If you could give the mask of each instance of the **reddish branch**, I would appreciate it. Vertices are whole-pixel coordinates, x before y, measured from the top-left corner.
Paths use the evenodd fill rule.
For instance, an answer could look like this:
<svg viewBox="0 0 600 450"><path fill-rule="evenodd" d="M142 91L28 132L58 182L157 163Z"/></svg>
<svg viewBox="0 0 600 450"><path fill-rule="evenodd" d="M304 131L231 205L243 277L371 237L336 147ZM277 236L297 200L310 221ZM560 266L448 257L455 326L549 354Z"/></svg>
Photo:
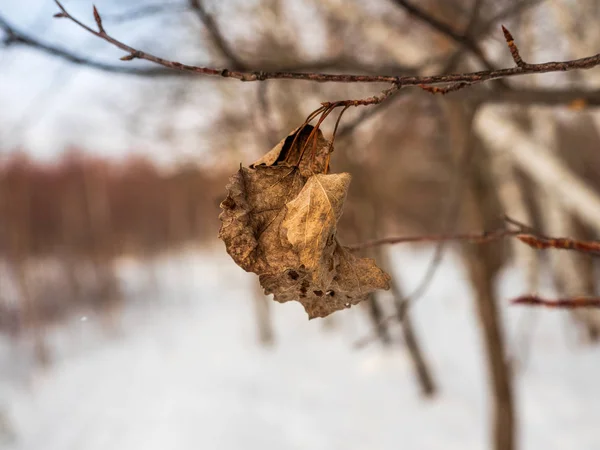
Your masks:
<svg viewBox="0 0 600 450"><path fill-rule="evenodd" d="M572 250L587 253L600 254L600 242L594 241L586 241L576 240L569 238L549 238L527 234L517 235L518 239L531 247L539 249L547 249L551 248L555 249Z"/></svg>
<svg viewBox="0 0 600 450"><path fill-rule="evenodd" d="M360 250L375 246L389 244L458 241L465 241L477 244L484 244L508 237L515 237L524 243L535 248L544 249L550 248L572 250L595 254L600 250L600 242L592 241L582 241L566 238L551 238L534 234L532 228L506 216L504 221L517 228L513 230L500 229L493 232L420 236L410 237L395 237L369 241L348 247L352 250ZM542 298L536 295L524 295L511 300L511 304L534 306L539 306L562 309L600 308L600 297L576 297L550 300ZM355 342L356 348L361 348L373 340L373 336L368 336ZM382 325L397 319L397 315L387 317L380 322ZM404 313L409 306L406 302Z"/></svg>
<svg viewBox="0 0 600 450"><path fill-rule="evenodd" d="M549 300L533 295L525 295L520 297L516 298L511 301L512 304L535 306L541 306L553 308L566 309L589 308L600 308L600 297L574 297L570 298Z"/></svg>
<svg viewBox="0 0 600 450"><path fill-rule="evenodd" d="M516 228L512 229L499 229L492 232L417 236L411 237L394 237L375 240L349 246L350 250L355 251L381 245L404 243L423 243L457 241L468 242L476 244L484 244L510 237L515 237L525 244L538 249L555 249L572 250L594 255L600 255L600 241L584 241L567 238L553 238L536 234L534 229L511 218L505 217L507 224ZM512 304L516 304L567 309L588 308L600 308L600 297L577 297L552 300L547 300L534 295L525 295L512 300ZM358 345L363 345L364 341L360 341Z"/></svg>
<svg viewBox="0 0 600 450"><path fill-rule="evenodd" d="M499 240L508 237L517 236L522 232L519 230L500 229L492 232L456 234L427 235L404 237L392 237L373 240L348 246L349 250L356 251L382 245L387 245L405 243L427 243L451 241L464 241L476 244L484 244Z"/></svg>
<svg viewBox="0 0 600 450"><path fill-rule="evenodd" d="M406 243L426 243L456 241L468 242L476 244L485 244L509 237L515 237L528 246L538 249L554 249L571 250L589 254L596 254L600 255L600 241L586 241L560 237L550 237L538 234L530 227L512 219L507 217L505 221L514 227L513 229L503 228L489 232L477 233L449 234L426 235L403 237L391 237L373 240L348 246L349 250L356 251L382 245L386 245Z"/></svg>
<svg viewBox="0 0 600 450"><path fill-rule="evenodd" d="M549 62L537 64L529 64L519 67L474 72L427 76L389 76L290 72L244 71L194 66L188 65L158 57L134 48L118 40L103 31L101 15L96 16L97 31L86 25L74 17L56 0L57 4L62 11L55 16L69 19L80 27L126 52L124 60L143 59L177 71L191 72L200 75L217 76L236 79L243 81L259 81L273 79L287 79L323 82L370 83L390 83L399 87L442 84L450 84L463 83L472 84L515 76L593 68L600 64L600 54L579 59L557 62Z"/></svg>
<svg viewBox="0 0 600 450"><path fill-rule="evenodd" d="M596 241L585 241L562 237L551 237L545 236L539 233L533 228L521 222L507 216L505 216L504 221L522 232L515 236L522 242L536 249L555 249L572 250L584 253L593 254L600 254L600 242Z"/></svg>
<svg viewBox="0 0 600 450"><path fill-rule="evenodd" d="M322 102L323 107L330 108L344 107L373 105L378 104L382 102L391 96L400 89L401 86L397 84L393 84L392 87L381 92L380 94L365 98L361 99L348 100L344 100L332 102Z"/></svg>
<svg viewBox="0 0 600 450"><path fill-rule="evenodd" d="M177 70L167 67L135 67L124 65L113 65L87 58L55 45L44 42L16 28L0 15L0 27L4 32L3 45L23 45L75 64L82 65L103 71L130 75L156 77L173 76L194 76L194 72ZM579 99L584 106L600 106L600 91L566 89L560 90L515 88L508 90L470 89L465 97L475 102L530 104L566 105ZM333 58L329 60L306 62L295 65L277 68L277 72L298 71L318 71L330 69L352 70L370 74L403 72L410 73L415 71L415 67L387 66L366 66L355 61L350 61L344 58ZM538 4L539 0L519 3L487 21L483 25L477 26L473 36L478 36L492 24L513 14L523 8ZM148 13L159 13L167 10L176 9L176 5L161 5L148 7ZM119 16L110 16L111 19L120 21L138 17L136 12ZM357 124L349 123L340 128L339 136L346 135ZM375 109L365 110L365 116L357 118L357 123L376 113ZM449 88L436 88L439 93ZM210 34L214 41L214 32L209 29ZM189 5L183 5L187 10L191 9ZM139 13L146 13L146 8ZM231 62L236 66L235 60Z"/></svg>

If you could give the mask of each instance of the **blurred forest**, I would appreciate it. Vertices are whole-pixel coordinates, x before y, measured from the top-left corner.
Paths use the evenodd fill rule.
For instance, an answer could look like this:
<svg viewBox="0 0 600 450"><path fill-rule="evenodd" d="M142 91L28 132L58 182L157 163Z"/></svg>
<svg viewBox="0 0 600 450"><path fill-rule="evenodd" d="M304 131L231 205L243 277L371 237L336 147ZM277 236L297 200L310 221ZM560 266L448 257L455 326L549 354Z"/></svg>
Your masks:
<svg viewBox="0 0 600 450"><path fill-rule="evenodd" d="M44 4L38 25L27 27L13 20L9 1L0 2L0 55L39 54L52 61L64 61L64 72L83 69L103 78L92 90L112 119L109 126L127 136L146 134L149 145L134 140L137 153L128 153L123 142L111 143L118 157L104 155L101 140L83 139L84 145L54 144L51 159L32 156L22 130L34 129L40 96L16 122L5 110L0 116L0 331L13 341L34 336L28 351L44 366L53 360L44 338L47 329L91 308L103 316L109 329L128 299L122 294L116 267L119 259L130 258L146 262L184 248L213 245L218 231L219 202L223 200L228 177L242 164L248 165L293 131L320 102L368 97L386 86L280 80L248 83L177 73L144 61L120 62L118 52L107 54L95 51L102 45L64 19L53 22L53 29L70 28L70 39L49 39L39 32L41 24L51 20L52 9ZM349 244L390 236L476 232L497 229L506 214L548 235L591 240L600 239L600 96L600 69L585 71L524 76L487 82L444 95L434 95L417 88L405 88L380 105L348 109L338 128L331 164L334 171L352 173L352 182L340 228L340 240ZM381 0L370 2L330 0L185 1L145 1L129 2L104 1L97 4L107 30L114 30L123 42L173 60L234 70L292 71L386 75L429 75L513 67L513 62L499 25L509 27L526 62L558 61L594 55L600 47L600 4L593 0L423 0ZM558 251L541 252L510 240L486 245L440 243L416 291L409 291L394 277L391 300L375 294L360 307L371 322L374 339L387 346L395 339L391 329L399 320L420 392L434 398L442 373L434 372L419 341L428 330L413 327L410 305L425 293L446 250L458 251L469 276L486 359L492 405L490 449L516 449L514 362L507 357L505 328L494 283L503 269L513 264L526 277L527 293L537 293L543 273L550 273L557 297L600 296L596 261L589 255ZM600 310L564 311L568 325L581 334L580 345L596 345L600 335ZM271 314L278 307L257 290L253 295L259 344L276 344ZM89 1L64 1L74 14L93 24ZM363 251L388 270L393 264L388 246ZM64 140L78 143L79 136L110 133L72 121L73 134ZM55 82L39 89L49 104L62 102ZM110 98L113 79L128 96ZM330 118L320 128L330 137L336 120ZM336 317L322 321L325 327L335 327ZM67 125L54 131L64 135Z"/></svg>

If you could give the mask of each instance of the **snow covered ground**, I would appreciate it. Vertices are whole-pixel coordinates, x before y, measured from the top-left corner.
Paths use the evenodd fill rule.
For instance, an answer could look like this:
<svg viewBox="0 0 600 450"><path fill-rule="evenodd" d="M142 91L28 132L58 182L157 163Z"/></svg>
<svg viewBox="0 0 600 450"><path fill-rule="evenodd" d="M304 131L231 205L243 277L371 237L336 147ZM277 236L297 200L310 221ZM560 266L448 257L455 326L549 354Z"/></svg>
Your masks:
<svg viewBox="0 0 600 450"><path fill-rule="evenodd" d="M0 448L8 450L97 450L208 449L214 450L291 449L331 450L378 449L489 449L487 378L472 297L458 260L449 254L431 288L414 308L415 325L441 391L438 397L426 401L419 396L408 357L401 343L385 350L377 342L359 351L352 345L371 329L360 308L336 313L334 329L324 329L322 321L308 321L299 303L272 304L277 343L268 349L257 344L252 296L253 277L236 267L220 248L203 252L190 251L157 263L158 291L149 292L145 270L133 262L123 261L120 272L128 293L136 299L120 319L121 333L107 334L92 315L79 318L51 334L55 363L44 372L33 372L20 362L21 353L0 340L0 436ZM505 307L511 355L524 362L518 368L517 389L520 449L600 449L600 348L580 345L566 314L555 311ZM432 253L402 248L393 253L406 291L419 282ZM508 270L497 285L503 301L521 292L523 284L516 272Z"/></svg>

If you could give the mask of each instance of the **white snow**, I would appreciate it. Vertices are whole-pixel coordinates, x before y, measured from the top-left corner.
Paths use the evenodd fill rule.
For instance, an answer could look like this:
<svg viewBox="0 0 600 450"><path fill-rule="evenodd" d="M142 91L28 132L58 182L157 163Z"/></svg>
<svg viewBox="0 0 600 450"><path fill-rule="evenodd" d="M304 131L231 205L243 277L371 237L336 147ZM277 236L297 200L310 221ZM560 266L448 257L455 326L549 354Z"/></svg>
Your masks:
<svg viewBox="0 0 600 450"><path fill-rule="evenodd" d="M419 396L410 362L401 343L385 350L377 342L359 351L352 345L371 330L360 307L335 314L335 328L326 331L321 320L308 321L299 303L272 304L277 343L269 349L258 345L251 296L254 277L237 268L221 248L167 257L156 263L159 289L149 289L145 268L131 261L122 261L119 271L133 304L122 315L119 334L104 332L94 314L84 313L51 335L55 361L45 372L31 372L31 367L18 370L20 353L0 340L0 365L4 380L0 390L0 436L1 449L14 450L257 449L353 450L358 449L489 449L489 405L484 357L472 296L458 259L449 254L429 291L414 308L415 326L440 388L439 397L426 401ZM549 310L535 310L505 306L511 355L520 359L528 347L528 356L516 369L520 449L600 449L600 348L579 344L566 313ZM393 253L405 290L419 282L432 253L402 248ZM511 296L520 294L524 282L510 269L497 284L504 306Z"/></svg>

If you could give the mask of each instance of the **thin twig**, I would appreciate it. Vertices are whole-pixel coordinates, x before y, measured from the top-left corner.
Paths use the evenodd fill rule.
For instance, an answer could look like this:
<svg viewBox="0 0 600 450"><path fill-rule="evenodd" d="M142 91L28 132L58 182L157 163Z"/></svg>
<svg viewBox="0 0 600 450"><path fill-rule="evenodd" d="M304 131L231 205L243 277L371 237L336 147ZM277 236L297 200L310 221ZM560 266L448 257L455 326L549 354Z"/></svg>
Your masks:
<svg viewBox="0 0 600 450"><path fill-rule="evenodd" d="M477 24L478 14L483 2L478 0L472 11L467 25L462 35L466 38L473 41L484 38L491 32L492 26L499 22L507 20L523 12L527 9L536 6L545 0L525 0L509 6L505 9L499 12L491 18L484 21L480 24ZM466 51L473 53L471 48L462 45L448 58L448 62L443 71L446 72L452 72ZM502 92L512 92L507 89L508 86L500 84L502 88ZM443 33L442 29L438 31ZM497 94L498 90L494 92ZM495 91L488 91L490 93Z"/></svg>
<svg viewBox="0 0 600 450"><path fill-rule="evenodd" d="M174 70L195 73L201 75L216 76L237 79L241 81L261 81L271 79L287 79L326 82L367 83L386 83L393 84L399 87L426 85L464 83L474 84L486 81L529 74L588 69L600 65L600 54L573 60L535 64L528 64L523 67L516 67L494 70L489 70L474 72L427 76L392 76L289 72L283 71L274 72L260 71L243 71L186 65L181 63L164 59L136 49L118 40L101 30L94 30L69 14L59 1L55 0L62 12L62 16L70 20L82 28L126 52L125 60L138 59L144 59Z"/></svg>
<svg viewBox="0 0 600 450"><path fill-rule="evenodd" d="M472 38L467 34L462 35L454 30L452 27L438 20L419 7L406 0L394 0L396 4L404 9L407 13L420 20L451 39L474 54L489 71L493 71L495 66L488 60L483 52ZM427 85L432 83L423 83ZM463 81L467 80L459 80Z"/></svg>
<svg viewBox="0 0 600 450"><path fill-rule="evenodd" d="M511 304L534 306L542 306L551 308L568 309L591 308L600 308L600 297L576 297L550 300L541 298L541 297L533 295L525 295L511 300Z"/></svg>
<svg viewBox="0 0 600 450"><path fill-rule="evenodd" d="M512 35L506 27L502 26L502 30L506 41L510 51L512 57L515 63L519 67L525 67L528 65L522 59L519 52L518 48L515 43Z"/></svg>
<svg viewBox="0 0 600 450"><path fill-rule="evenodd" d="M442 243L454 241L460 241L478 244L484 244L510 237L514 237L529 245L539 248L555 248L579 251L588 254L597 254L600 250L600 242L594 242L578 241L566 238L551 238L534 234L534 229L506 216L504 220L516 229L500 229L491 232L475 233L430 235L407 237L396 237L373 240L347 247L352 251L359 250L380 245L407 243L437 242ZM600 297L578 297L555 300L546 300L534 295L525 295L512 300L512 304L519 304L560 308L600 308ZM380 322L382 326L394 320L401 320L410 305L406 300L398 313L385 318ZM354 343L355 348L362 348L373 340L373 336L365 336Z"/></svg>
<svg viewBox="0 0 600 450"><path fill-rule="evenodd" d="M379 107L370 108L363 111L351 121L345 124L341 127L339 135L343 137L352 134L356 127L363 123L368 119L375 115L383 109L380 105ZM450 56L444 65L443 72L453 71L463 54L463 50L470 50L461 45L460 49ZM483 2L478 0L473 10L467 26L463 35L465 36L469 36L472 28L476 25L478 15ZM396 99L400 98L400 94L393 97ZM421 88L427 91L427 89L422 84ZM388 106L392 103L388 102L384 104ZM434 261L438 258L436 257Z"/></svg>
<svg viewBox="0 0 600 450"><path fill-rule="evenodd" d="M596 241L584 241L567 238L550 238L528 234L520 234L515 237L522 242L531 247L538 249L551 249L571 250L589 254L600 254L600 242Z"/></svg>
<svg viewBox="0 0 600 450"><path fill-rule="evenodd" d="M84 57L59 46L44 42L16 28L0 15L0 27L5 33L3 41L4 45L22 45L72 63L111 73L148 77L194 76L194 72L177 71L169 68L149 67L132 67L125 65L112 65ZM526 105L539 104L553 106L562 105L569 106L573 104L574 108L600 106L600 90L566 89L557 90L551 89L531 89L494 90L470 89L466 95L468 99L480 103L506 103ZM342 58L303 62L276 68L278 72L317 71L335 68L337 70L354 70L369 74L407 72L414 72L415 68L394 65L386 66L369 66ZM366 110L358 117L350 123L341 124L337 137L345 137L362 121L376 114L381 107ZM493 22L503 19L516 10L511 9L486 22L485 26L476 28L480 31ZM516 6L532 6L538 2L523 2Z"/></svg>
<svg viewBox="0 0 600 450"><path fill-rule="evenodd" d="M346 246L351 252L382 245L388 245L406 243L425 243L455 241L464 241L476 244L483 244L499 240L506 237L517 236L522 232L518 230L510 230L502 228L491 232L454 234L444 234L426 235L403 237L392 237L372 240L357 244Z"/></svg>
<svg viewBox="0 0 600 450"><path fill-rule="evenodd" d="M5 36L4 41L4 45L24 45L75 64L83 65L104 71L113 73L132 74L149 77L162 76L180 76L184 73L158 67L141 68L122 65L112 65L89 59L78 55L58 46L42 42L17 29L0 15L0 29L4 30Z"/></svg>
<svg viewBox="0 0 600 450"><path fill-rule="evenodd" d="M534 228L530 226L507 215L503 215L502 220L504 221L508 224L513 226L522 231L526 231L535 234L539 234Z"/></svg>
<svg viewBox="0 0 600 450"><path fill-rule="evenodd" d="M372 240L347 246L350 251L356 251L383 245L389 245L407 243L426 243L456 241L464 241L476 244L485 244L508 237L514 237L531 247L539 249L556 249L577 251L585 254L600 255L600 242L596 241L584 241L567 238L552 238L526 233L521 230L515 230L502 229L491 232L477 233L455 234L426 235L403 237L391 237Z"/></svg>
<svg viewBox="0 0 600 450"><path fill-rule="evenodd" d="M540 249L555 249L576 251L582 253L596 255L600 255L600 241L587 241L574 239L566 237L552 237L546 236L538 232L532 227L507 216L504 217L505 222L517 228L521 232L515 237L525 244L533 248Z"/></svg>
<svg viewBox="0 0 600 450"><path fill-rule="evenodd" d="M323 102L322 105L328 108L346 107L355 106L364 106L380 104L391 96L399 90L401 86L397 84L393 84L391 87L383 91L379 94L369 97L361 99L348 100L344 100L331 102Z"/></svg>
<svg viewBox="0 0 600 450"><path fill-rule="evenodd" d="M233 68L239 70L248 70L248 67L245 63L233 50L223 35L212 15L207 12L203 0L189 0L190 6L199 18L209 33L215 45L220 52L227 60L233 64Z"/></svg>
<svg viewBox="0 0 600 450"><path fill-rule="evenodd" d="M351 120L341 125L337 134L338 138L343 138L351 135L358 126L364 124L369 119L384 111L388 107L395 101L403 98L407 98L405 94L409 91L403 91L401 90L387 102L378 105L374 107L362 110L360 114L358 114Z"/></svg>
<svg viewBox="0 0 600 450"><path fill-rule="evenodd" d="M505 221L516 228L512 229L502 228L490 232L453 234L442 234L381 238L347 246L350 251L356 251L383 245L389 245L407 243L425 243L459 241L464 241L476 244L484 244L510 237L515 237L525 244L538 249L553 249L570 250L593 255L600 255L600 241L586 241L563 237L550 237L539 234L531 227L505 216Z"/></svg>
<svg viewBox="0 0 600 450"><path fill-rule="evenodd" d="M11 24L0 14L0 29L5 33L1 41L4 46L24 46L71 63L110 73L147 77L167 77L196 76L193 72L176 71L165 67L134 67L122 64L117 65L109 64L79 55L65 48L48 43L30 35ZM310 61L301 61L295 64L277 65L276 71L308 71L333 70L353 70L369 74L402 72L414 73L416 68L407 66L395 65L368 65L342 57ZM107 22L106 17L103 16L104 22Z"/></svg>

